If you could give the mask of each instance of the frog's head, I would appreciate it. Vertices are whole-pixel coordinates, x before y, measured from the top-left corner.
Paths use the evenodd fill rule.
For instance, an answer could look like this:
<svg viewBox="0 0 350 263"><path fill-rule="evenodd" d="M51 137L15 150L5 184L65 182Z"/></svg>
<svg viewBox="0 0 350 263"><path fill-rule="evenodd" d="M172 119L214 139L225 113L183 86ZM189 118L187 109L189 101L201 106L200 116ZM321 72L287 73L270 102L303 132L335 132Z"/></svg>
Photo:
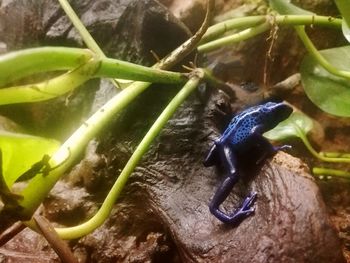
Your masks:
<svg viewBox="0 0 350 263"><path fill-rule="evenodd" d="M267 128L268 130L273 128L276 126L282 121L286 119L290 116L293 111L292 107L282 102L277 103L275 102L268 102L262 105L261 106L261 112L262 112L264 116L263 118L265 119L264 122L268 127Z"/></svg>

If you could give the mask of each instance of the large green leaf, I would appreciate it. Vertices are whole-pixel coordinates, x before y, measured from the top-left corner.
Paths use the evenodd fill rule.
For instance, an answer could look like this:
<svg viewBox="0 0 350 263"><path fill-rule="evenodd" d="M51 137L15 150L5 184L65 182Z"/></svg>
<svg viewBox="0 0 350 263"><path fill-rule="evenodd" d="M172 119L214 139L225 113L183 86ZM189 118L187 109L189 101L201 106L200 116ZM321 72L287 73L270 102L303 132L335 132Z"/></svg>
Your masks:
<svg viewBox="0 0 350 263"><path fill-rule="evenodd" d="M271 8L275 10L280 14L287 15L312 15L313 13L298 7L289 2L291 1L289 0L270 0L269 3Z"/></svg>
<svg viewBox="0 0 350 263"><path fill-rule="evenodd" d="M39 137L23 134L0 131L0 148L2 152L3 162L3 174L6 184L10 187L17 179L21 175L29 169L30 169L33 164L41 160L45 154L51 155L61 144L56 140Z"/></svg>
<svg viewBox="0 0 350 263"><path fill-rule="evenodd" d="M350 83L348 79L342 78L331 74L322 67L309 55L307 55L302 62L300 70L301 72L301 78L304 89L307 95L313 103L326 112L337 116L350 117ZM321 51L320 52L331 64L342 70L350 71L350 46L344 46L344 47L329 49Z"/></svg>
<svg viewBox="0 0 350 263"><path fill-rule="evenodd" d="M307 134L313 129L314 125L313 120L306 115L299 111L294 111L290 116L289 118L280 123L273 129L265 133L264 132L264 137L274 141L279 141L284 140L291 137L300 137L300 131L301 131L305 134Z"/></svg>

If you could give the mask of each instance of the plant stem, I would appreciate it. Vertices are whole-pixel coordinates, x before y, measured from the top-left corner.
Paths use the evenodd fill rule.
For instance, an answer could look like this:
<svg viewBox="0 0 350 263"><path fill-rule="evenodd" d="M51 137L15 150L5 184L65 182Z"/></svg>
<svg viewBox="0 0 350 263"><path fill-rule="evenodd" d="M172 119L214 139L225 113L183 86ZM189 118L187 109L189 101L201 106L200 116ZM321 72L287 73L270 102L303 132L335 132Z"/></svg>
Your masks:
<svg viewBox="0 0 350 263"><path fill-rule="evenodd" d="M96 136L106 125L112 117L131 102L135 98L151 85L151 83L141 82L133 82L128 88L123 90L116 95L97 111L74 132L68 139L55 153L51 158L49 164L53 167L61 164L57 168L53 170L46 176L39 174L29 181L25 189L20 193L24 198L18 202L18 206L22 209L10 210L17 215L17 219L13 217L13 220L19 219L24 220L28 220L32 215L60 177L73 163L79 156L86 146L88 142ZM199 30L200 34L196 34L159 63L153 67L157 69L165 69L179 62L183 57L191 52L193 47L197 45L201 35L205 32L208 23L206 20ZM29 221L25 223L29 225L34 225L33 221ZM210 17L210 11L206 14L206 19ZM210 5L208 3L208 10L212 10ZM209 0L209 3L213 3L213 0Z"/></svg>
<svg viewBox="0 0 350 263"><path fill-rule="evenodd" d="M325 162L340 163L350 163L350 158L343 158L327 157L320 154L314 149L307 138L307 137L302 130L298 125L295 125L295 129L298 131L298 135L301 140L302 140L304 144L312 155L317 158Z"/></svg>
<svg viewBox="0 0 350 263"><path fill-rule="evenodd" d="M207 0L207 6L206 15L203 22L201 26L198 30L195 35L194 35L180 46L180 47L176 49L167 56L161 61L156 65L162 69L166 69L170 68L183 59L189 54L189 50L193 50L198 44L206 32L209 26L212 17L215 4L215 0Z"/></svg>
<svg viewBox="0 0 350 263"><path fill-rule="evenodd" d="M84 49L56 48L44 47L10 53L3 60L0 56L0 69L5 67L6 63L11 66L18 62L20 73L16 78L13 74L13 69L5 70L1 76L5 82L9 79L13 79L25 76L35 72L36 73L51 70L58 70L67 69L79 65L79 66L69 72L53 78L38 83L16 86L0 89L0 105L28 102L34 102L46 100L62 95L76 88L91 78L103 77L112 78L116 77L126 79L159 83L177 84L181 84L185 83L186 78L184 74L166 71L155 68L151 68L115 59L106 58L100 59L93 57L93 53ZM50 51L53 51L56 62L51 59L45 60ZM87 61L89 55L92 57Z"/></svg>
<svg viewBox="0 0 350 263"><path fill-rule="evenodd" d="M91 76L97 69L99 65L98 61L92 59L87 63L69 72L43 82L0 89L0 105L13 104L17 103L30 102L34 102L46 100L54 98L64 94L79 86L91 78Z"/></svg>
<svg viewBox="0 0 350 263"><path fill-rule="evenodd" d="M263 32L267 31L270 27L269 23L264 23L254 27L243 30L241 32L214 40L204 44L200 45L197 49L199 53L204 53L212 51L221 47L230 45L231 44L246 40Z"/></svg>
<svg viewBox="0 0 350 263"><path fill-rule="evenodd" d="M323 156L337 158L349 158L350 160L350 155L349 153L333 152L320 152L319 154Z"/></svg>
<svg viewBox="0 0 350 263"><path fill-rule="evenodd" d="M266 31L271 28L274 24L281 25L317 25L337 28L341 29L341 19L337 19L332 17L312 15L278 15L276 16L255 16L231 19L227 21L211 26L203 37L203 40L199 43L204 43L225 33L237 29L246 28L246 29L238 33L209 42L207 44L203 44L198 47L199 52L208 52L221 47L247 39Z"/></svg>
<svg viewBox="0 0 350 263"><path fill-rule="evenodd" d="M110 100L96 112L78 128L50 159L50 165L54 166L61 163L63 164L50 172L50 174L45 177L39 174L29 181L28 185L21 193L24 198L18 202L23 209L19 212L22 218L30 218L34 210L39 206L43 199L62 175L73 163L82 152L89 141L93 139L99 131L103 129L113 116L127 105L150 85L150 83L140 82L134 82L130 87L121 91Z"/></svg>
<svg viewBox="0 0 350 263"><path fill-rule="evenodd" d="M350 79L350 72L341 70L338 69L327 61L321 54L313 44L312 42L307 35L303 26L295 26L295 29L298 35L304 44L305 47L312 57L324 68L329 72L337 76L345 78Z"/></svg>
<svg viewBox="0 0 350 263"><path fill-rule="evenodd" d="M332 169L319 167L314 167L312 170L313 174L318 175L323 175L334 176L343 178L348 179L350 179L350 172L345 171L336 169Z"/></svg>
<svg viewBox="0 0 350 263"><path fill-rule="evenodd" d="M106 57L102 50L98 45L94 39L87 30L75 12L72 8L67 0L58 0L62 8L71 21L72 23L79 33L87 47L93 51L95 53L101 58L105 58Z"/></svg>
<svg viewBox="0 0 350 263"><path fill-rule="evenodd" d="M121 173L107 196L98 212L88 221L78 226L66 228L55 228L60 237L64 239L73 239L81 237L90 233L104 222L109 215L115 202L119 196L127 181L130 175L148 149L152 142L160 132L167 122L172 116L176 110L198 85L203 73L201 73L190 78L183 88L180 91L171 101L164 110L152 126L140 143L132 155Z"/></svg>
<svg viewBox="0 0 350 263"><path fill-rule="evenodd" d="M151 68L139 65L124 61L109 58L101 59L101 64L99 68L95 73L93 77L115 77L123 79L143 81L151 82L156 83L181 84L185 83L187 79L184 74L169 71L161 70L155 67Z"/></svg>
<svg viewBox="0 0 350 263"><path fill-rule="evenodd" d="M86 63L94 57L94 53L87 49L59 47L41 47L39 48L34 48L11 52L0 56L0 86L33 74L44 72L62 70L68 70L79 67Z"/></svg>
<svg viewBox="0 0 350 263"><path fill-rule="evenodd" d="M106 56L102 50L88 31L72 8L67 0L58 0L62 8L73 24L79 33L87 47L97 54L100 58L106 58ZM113 78L112 83L118 88L120 88L120 81L123 82L122 80L114 79Z"/></svg>

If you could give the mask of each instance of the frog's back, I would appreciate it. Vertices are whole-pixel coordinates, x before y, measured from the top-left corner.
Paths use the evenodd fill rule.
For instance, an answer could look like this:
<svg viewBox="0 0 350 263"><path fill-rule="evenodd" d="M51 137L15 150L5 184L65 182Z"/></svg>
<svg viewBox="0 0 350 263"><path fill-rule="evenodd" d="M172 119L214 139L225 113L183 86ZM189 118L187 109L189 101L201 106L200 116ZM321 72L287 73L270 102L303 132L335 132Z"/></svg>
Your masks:
<svg viewBox="0 0 350 263"><path fill-rule="evenodd" d="M251 134L251 130L261 123L261 116L260 107L256 106L248 109L240 113L234 117L231 121L223 134L219 140L224 143L226 142L231 144L235 146L238 146L243 143L248 139Z"/></svg>

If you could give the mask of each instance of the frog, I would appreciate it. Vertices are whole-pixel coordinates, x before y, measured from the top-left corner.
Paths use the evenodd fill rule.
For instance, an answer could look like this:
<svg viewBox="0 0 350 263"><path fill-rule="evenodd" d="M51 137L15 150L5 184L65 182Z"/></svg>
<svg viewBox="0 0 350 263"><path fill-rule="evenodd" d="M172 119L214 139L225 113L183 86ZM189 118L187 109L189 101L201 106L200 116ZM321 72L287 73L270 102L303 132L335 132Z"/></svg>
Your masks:
<svg viewBox="0 0 350 263"><path fill-rule="evenodd" d="M254 164L259 165L269 157L281 150L290 149L291 145L274 146L262 134L272 129L291 115L293 108L284 102L267 102L246 109L234 116L220 137L215 140L206 157L203 163L205 167L217 165L221 165L226 175L222 182L221 182L209 204L209 209L211 213L222 222L227 224L236 225L255 212L253 205L257 197L257 192L253 191L246 197L240 206L231 213L226 213L220 209L221 204L226 200L234 186L240 177L237 158L242 154L250 153L254 147L259 146L262 153Z"/></svg>

